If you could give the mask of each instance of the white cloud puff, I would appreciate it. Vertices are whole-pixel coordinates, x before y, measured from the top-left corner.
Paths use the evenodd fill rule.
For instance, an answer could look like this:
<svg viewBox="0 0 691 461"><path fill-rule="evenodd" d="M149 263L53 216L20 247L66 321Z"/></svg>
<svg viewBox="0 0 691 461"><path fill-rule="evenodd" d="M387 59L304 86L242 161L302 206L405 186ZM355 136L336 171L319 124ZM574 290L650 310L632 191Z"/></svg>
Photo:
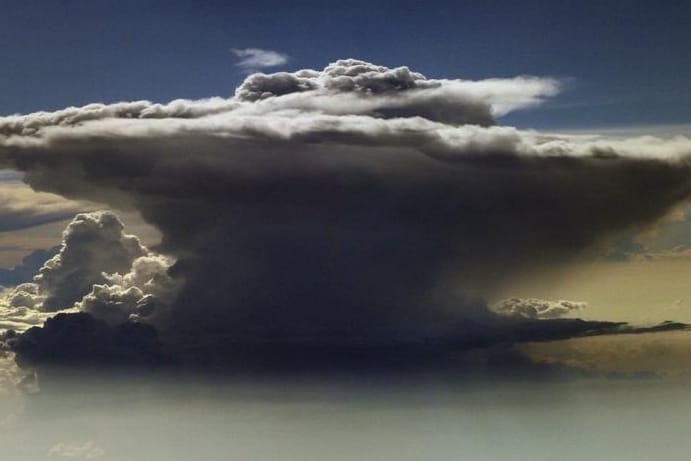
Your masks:
<svg viewBox="0 0 691 461"><path fill-rule="evenodd" d="M240 49L234 48L230 50L240 59L236 65L248 72L254 72L263 68L276 67L287 63L289 59L286 54L270 50L255 48L250 48Z"/></svg>

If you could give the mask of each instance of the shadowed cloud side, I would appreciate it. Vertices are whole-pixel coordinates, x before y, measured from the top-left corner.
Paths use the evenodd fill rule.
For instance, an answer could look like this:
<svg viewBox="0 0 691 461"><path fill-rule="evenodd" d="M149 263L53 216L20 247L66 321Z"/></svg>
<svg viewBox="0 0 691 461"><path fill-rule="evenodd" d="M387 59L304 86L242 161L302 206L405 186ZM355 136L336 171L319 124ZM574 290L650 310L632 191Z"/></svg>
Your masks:
<svg viewBox="0 0 691 461"><path fill-rule="evenodd" d="M50 366L102 368L121 367L129 368L171 366L200 370L221 369L274 373L310 371L421 371L431 371L463 375L476 372L488 363L501 361L500 367L489 371L496 372L503 367L510 373L555 373L561 369L532 364L512 348L515 343L555 341L563 339L605 335L633 334L688 330L688 325L670 322L648 327L634 327L618 322L586 321L577 319L541 320L514 320L485 325L465 337L413 341L407 340L373 343L351 342L322 338L264 341L236 339L232 341L207 338L208 343L186 348L183 355L174 353L161 344L154 328L141 323L127 322L114 326L85 313L59 314L46 321L44 327L33 327L21 335L6 334L1 338L7 348L15 352L18 365L25 368Z"/></svg>

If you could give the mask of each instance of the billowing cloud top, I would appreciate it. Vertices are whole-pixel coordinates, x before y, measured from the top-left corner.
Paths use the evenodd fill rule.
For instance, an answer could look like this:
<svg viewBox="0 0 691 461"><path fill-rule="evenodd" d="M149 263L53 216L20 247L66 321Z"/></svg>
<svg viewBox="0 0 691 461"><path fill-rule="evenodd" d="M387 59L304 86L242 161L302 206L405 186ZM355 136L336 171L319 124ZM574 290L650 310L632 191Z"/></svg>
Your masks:
<svg viewBox="0 0 691 461"><path fill-rule="evenodd" d="M473 124L486 126L494 124L494 115L503 115L513 110L536 104L544 97L554 95L560 86L556 80L530 77L477 81L428 79L423 75L406 67L391 69L361 61L349 59L332 63L322 71L302 70L294 73L256 74L249 76L236 91L236 98L242 101L271 100L265 106L274 110L299 110L338 115L355 114L365 114L379 118L422 117L428 120L456 124Z"/></svg>
<svg viewBox="0 0 691 461"><path fill-rule="evenodd" d="M362 119L345 117L340 121L332 116L363 115L378 119L409 118L416 123L426 120L455 124L494 125L494 116L538 104L543 98L557 94L559 87L558 81L546 78L526 77L477 81L430 79L405 67L392 69L350 59L334 62L321 71L301 70L293 73L255 74L248 76L231 99L213 98L199 101L177 100L165 105L141 101L108 105L96 104L49 113L36 113L24 116L10 116L0 120L0 134L9 141L21 142L16 136L31 135L46 129L50 131L57 127L73 127L88 121L122 119L193 119L224 114L245 122L240 126L226 123L227 135L237 130L252 129L251 121L261 124L255 117L271 115L289 121L299 114L311 114L311 118L295 126L288 125L284 128L304 130L324 128L335 129L337 124L344 128L364 128ZM437 125L431 124L419 126L422 131L434 129ZM187 127L194 130L194 123Z"/></svg>
<svg viewBox="0 0 691 461"><path fill-rule="evenodd" d="M334 62L321 71L249 75L233 97L157 104L144 101L107 105L97 104L55 112L0 118L0 167L25 171L25 181L37 190L137 211L164 234L160 251L178 260L166 274L185 286L164 303L166 314L156 316L157 327L172 344L214 344L223 341L309 338L383 341L395 338L467 338L497 334L505 322L476 298L521 271L563 262L615 232L650 223L689 196L691 141L683 137L664 139L648 137L610 139L593 136L556 136L497 125L497 116L533 105L559 91L558 81L534 77L475 81L428 78L403 66L393 69L351 59ZM131 275L105 275L78 305L85 311L107 313L109 321L139 314L147 280L142 274L159 273L168 266L154 254L128 255L128 263L145 256ZM127 306L125 315L113 315L112 304Z"/></svg>

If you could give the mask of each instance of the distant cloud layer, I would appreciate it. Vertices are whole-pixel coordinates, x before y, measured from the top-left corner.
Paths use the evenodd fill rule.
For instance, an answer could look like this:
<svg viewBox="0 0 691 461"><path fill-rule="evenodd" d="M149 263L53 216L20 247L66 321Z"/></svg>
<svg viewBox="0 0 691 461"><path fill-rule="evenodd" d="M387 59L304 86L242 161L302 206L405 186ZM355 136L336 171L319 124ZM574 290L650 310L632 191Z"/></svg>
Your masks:
<svg viewBox="0 0 691 461"><path fill-rule="evenodd" d="M36 293L27 291L25 297L42 296L40 311L70 308L86 311L111 325L130 317L155 324L165 342L175 348L198 351L245 342L286 340L384 342L430 339L482 345L514 338L549 338L616 329L614 324L541 319L559 307L518 309L524 318L508 318L491 311L478 297L522 272L567 261L616 232L652 223L691 194L691 142L688 138L558 136L497 125L499 116L535 105L559 92L559 81L536 77L482 80L430 79L405 67L390 68L348 58L331 64L324 69L249 75L232 97L156 104L145 101L69 108L61 111L0 118L0 167L26 171L25 181L37 190L105 204L120 210L137 210L164 235L156 254L129 240L115 216L83 214L79 219L96 227L86 240L72 242L94 265L63 272L83 274L74 280L61 276L71 244L68 231L55 269L42 269ZM54 272L56 284L46 282Z"/></svg>
<svg viewBox="0 0 691 461"><path fill-rule="evenodd" d="M59 251L59 247L55 247L48 250L41 249L35 250L25 256L19 264L10 269L0 268L0 286L7 287L13 287L22 283L32 281L35 276L46 261L54 256Z"/></svg>
<svg viewBox="0 0 691 461"><path fill-rule="evenodd" d="M37 193L25 185L18 183L10 183L4 184L0 183L0 232L12 231L36 226L47 223L69 219L78 212L90 208L87 204L69 200L52 193Z"/></svg>
<svg viewBox="0 0 691 461"><path fill-rule="evenodd" d="M280 66L287 63L289 59L287 55L276 51L254 48L250 48L240 49L234 48L230 50L240 59L237 63L237 65L247 72L253 72L265 68Z"/></svg>

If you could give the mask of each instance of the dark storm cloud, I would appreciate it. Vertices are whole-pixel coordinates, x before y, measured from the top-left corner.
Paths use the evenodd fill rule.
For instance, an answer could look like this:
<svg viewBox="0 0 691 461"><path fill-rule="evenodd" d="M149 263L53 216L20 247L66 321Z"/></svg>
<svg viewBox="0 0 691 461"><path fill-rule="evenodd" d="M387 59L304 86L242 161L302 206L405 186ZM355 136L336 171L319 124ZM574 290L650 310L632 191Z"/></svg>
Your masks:
<svg viewBox="0 0 691 461"><path fill-rule="evenodd" d="M346 59L319 71L250 75L230 100L178 101L163 106L144 102L103 105L0 119L0 166L26 172L25 179L34 189L137 211L164 234L160 252L177 258L168 275L185 284L176 299L166 304L154 320L163 340L173 348L206 351L223 344L292 341L381 344L433 340L448 344L477 344L583 334L592 331L611 331L619 325L571 321L510 321L490 311L476 296L504 282L517 272L566 261L615 232L653 222L689 195L691 142L685 138L662 140L650 137L610 140L579 136L555 136L494 125L496 116L536 104L559 88L553 80L528 77L477 82L429 79L404 67L394 69ZM120 290L103 289L94 305L124 302Z"/></svg>
<svg viewBox="0 0 691 461"><path fill-rule="evenodd" d="M17 354L17 361L20 366L33 366L43 363L86 366L119 365L125 366L142 365L150 365L160 363L163 359L155 328L141 323L126 322L114 327L95 319L90 315L85 313L61 314L47 320L42 328L34 327L12 341L12 348Z"/></svg>

